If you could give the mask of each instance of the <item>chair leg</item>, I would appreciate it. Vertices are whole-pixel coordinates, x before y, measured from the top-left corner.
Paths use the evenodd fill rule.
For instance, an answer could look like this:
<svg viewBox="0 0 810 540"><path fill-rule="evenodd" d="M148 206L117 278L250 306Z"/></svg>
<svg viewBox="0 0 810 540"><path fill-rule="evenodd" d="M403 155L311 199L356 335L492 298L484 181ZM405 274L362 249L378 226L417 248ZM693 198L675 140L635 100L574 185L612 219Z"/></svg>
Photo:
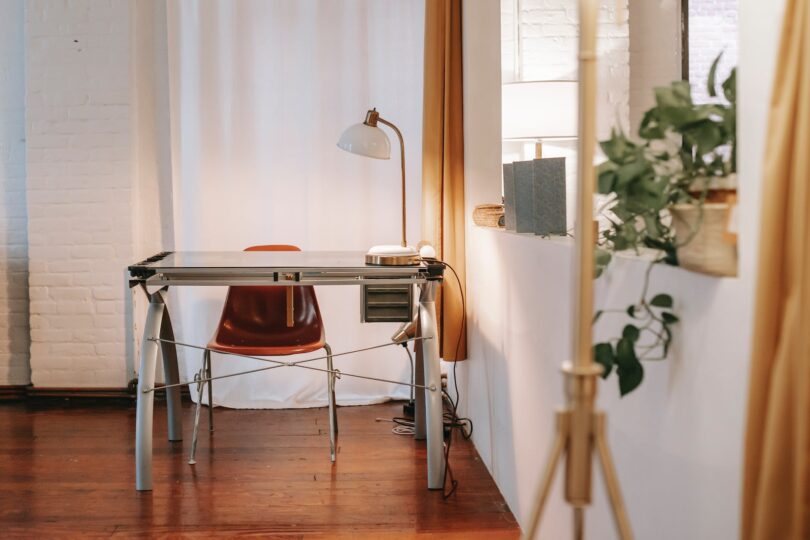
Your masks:
<svg viewBox="0 0 810 540"><path fill-rule="evenodd" d="M213 395L212 386L213 382L211 379L212 375L211 354L211 350L206 350L204 353L205 374L207 379L208 397L208 406L209 428L210 433L214 431L213 416Z"/></svg>
<svg viewBox="0 0 810 540"><path fill-rule="evenodd" d="M328 383L327 391L328 395L329 425L330 437L330 457L333 464L336 460L336 446L337 424L336 410L335 391L335 382L336 378L333 372L332 349L327 343L324 347L327 355Z"/></svg>
<svg viewBox="0 0 810 540"><path fill-rule="evenodd" d="M195 458L198 435L199 420L202 401L203 390L205 384L202 380L205 376L205 372L202 368L195 377L197 381L197 387L198 397L195 412L195 417L193 431L192 443L190 455L188 463L192 465L196 464Z"/></svg>

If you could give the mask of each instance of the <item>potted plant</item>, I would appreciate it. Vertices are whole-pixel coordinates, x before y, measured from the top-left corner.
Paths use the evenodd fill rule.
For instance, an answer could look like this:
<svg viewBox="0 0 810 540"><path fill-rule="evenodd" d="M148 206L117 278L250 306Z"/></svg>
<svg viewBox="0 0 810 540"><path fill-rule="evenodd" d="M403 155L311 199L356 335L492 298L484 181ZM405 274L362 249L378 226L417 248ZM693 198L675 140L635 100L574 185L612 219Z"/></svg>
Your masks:
<svg viewBox="0 0 810 540"><path fill-rule="evenodd" d="M597 278L610 262L612 251L649 249L656 253L648 267L639 301L625 309L606 309L596 313L594 324L605 314L616 314L628 319L620 337L594 345L594 357L604 368L604 377L608 376L615 366L622 396L635 389L643 379L642 360L666 358L672 338L671 326L679 321L672 311L674 300L668 293L649 294L649 275L656 263L679 265L691 270L717 275L734 276L737 268L736 236L729 233L729 223L736 198L736 70L721 84L722 92L717 92L716 75L720 56L712 64L708 80L709 93L718 102L707 104L694 104L688 82L678 81L655 90L656 106L645 113L635 141L616 130L600 145L608 160L598 167L598 192L609 196L605 211L609 224L600 239L596 255Z"/></svg>
<svg viewBox="0 0 810 540"><path fill-rule="evenodd" d="M656 106L645 114L638 133L652 152L653 166L659 168L672 184L669 211L678 264L687 269L720 276L735 276L737 271L737 254L736 235L731 232L732 213L737 197L736 150L736 69L734 69L718 90L716 80L717 67L721 57L717 56L711 67L707 84L708 94L717 101L707 104L695 104L692 99L689 83L682 81L674 82L668 87L656 89Z"/></svg>

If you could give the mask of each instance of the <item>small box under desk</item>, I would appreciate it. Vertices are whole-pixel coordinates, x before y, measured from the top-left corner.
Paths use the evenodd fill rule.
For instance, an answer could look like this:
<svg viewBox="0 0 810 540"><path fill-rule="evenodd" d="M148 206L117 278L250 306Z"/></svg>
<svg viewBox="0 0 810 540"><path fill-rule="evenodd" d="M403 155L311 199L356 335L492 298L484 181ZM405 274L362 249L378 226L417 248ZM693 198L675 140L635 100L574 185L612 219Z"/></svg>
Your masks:
<svg viewBox="0 0 810 540"><path fill-rule="evenodd" d="M410 322L413 318L413 285L365 285L361 287L361 322L367 323L382 322Z"/></svg>

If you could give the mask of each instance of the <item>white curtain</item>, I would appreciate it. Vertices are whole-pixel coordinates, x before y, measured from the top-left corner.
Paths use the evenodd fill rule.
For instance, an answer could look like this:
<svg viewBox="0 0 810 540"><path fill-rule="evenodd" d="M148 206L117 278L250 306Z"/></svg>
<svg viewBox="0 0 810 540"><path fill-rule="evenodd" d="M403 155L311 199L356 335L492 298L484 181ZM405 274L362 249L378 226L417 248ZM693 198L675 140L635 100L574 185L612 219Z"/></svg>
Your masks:
<svg viewBox="0 0 810 540"><path fill-rule="evenodd" d="M373 1L261 0L203 1L173 0L166 10L171 161L173 250L240 250L252 244L289 243L307 250L364 250L373 244L394 243L399 239L398 147L392 135L392 161L370 160L337 149L336 140L346 126L362 121L367 108L377 107L383 116L398 124L405 136L408 173L409 238L419 240L424 2L420 0ZM214 404L240 408L316 407L326 403L326 374L318 372L288 368L215 381ZM336 353L388 341L396 324L360 324L358 287L320 287L316 288L329 342ZM209 340L219 319L225 289L179 288L174 291L174 330L179 340L202 345ZM403 381L410 379L409 359L400 346L335 359L341 371ZM336 385L339 404L362 404L409 396L408 387L343 377ZM264 366L260 362L213 354L214 376ZM181 351L185 374L189 378L200 368L201 356L197 351Z"/></svg>

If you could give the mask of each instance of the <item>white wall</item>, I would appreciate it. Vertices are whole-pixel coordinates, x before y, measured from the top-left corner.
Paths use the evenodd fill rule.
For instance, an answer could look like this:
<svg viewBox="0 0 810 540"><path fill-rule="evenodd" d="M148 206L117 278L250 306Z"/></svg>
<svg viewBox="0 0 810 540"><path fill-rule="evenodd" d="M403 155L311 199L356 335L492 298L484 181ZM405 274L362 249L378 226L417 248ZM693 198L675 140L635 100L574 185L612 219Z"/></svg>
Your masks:
<svg viewBox="0 0 810 540"><path fill-rule="evenodd" d="M653 289L672 292L682 319L671 358L659 364L647 364L644 384L631 395L620 400L615 377L601 386L599 405L609 412L609 436L630 516L637 538L709 539L738 537L741 461L759 210L758 194L766 108L780 11L751 0L742 1L741 33L740 128L741 137L740 278L717 279L674 268L658 268L653 275ZM553 432L553 410L563 402L559 364L570 357L571 247L565 240L552 241L475 227L468 221L469 360L458 365L463 411L475 421L474 442L516 517L525 525ZM500 194L499 131L498 44L500 28L496 6L470 2L464 11L465 163L467 207L498 200ZM620 258L598 285L598 304L623 307L635 298L644 264L637 260ZM563 538L570 535L571 513L562 502L559 479L546 509L542 538ZM594 505L587 518L588 538L616 538L600 480L596 482Z"/></svg>
<svg viewBox="0 0 810 540"><path fill-rule="evenodd" d="M27 172L28 217L29 221L31 364L33 385L48 387L124 387L128 377L125 369L127 289L123 270L132 258L133 119L132 115L130 5L129 0L56 2L48 0L32 0L26 3L25 33Z"/></svg>
<svg viewBox="0 0 810 540"><path fill-rule="evenodd" d="M650 88L667 85L671 82L682 78L682 53L681 0L667 0L651 2L650 0L629 0L629 60L630 64L629 87L629 114L631 134L635 134L645 111L654 106L654 96Z"/></svg>
<svg viewBox="0 0 810 540"><path fill-rule="evenodd" d="M0 385L14 385L27 384L30 380L28 361L29 340L28 321L27 257L27 232L25 182L25 108L24 42L24 0L8 0L3 3L3 15L0 19Z"/></svg>

